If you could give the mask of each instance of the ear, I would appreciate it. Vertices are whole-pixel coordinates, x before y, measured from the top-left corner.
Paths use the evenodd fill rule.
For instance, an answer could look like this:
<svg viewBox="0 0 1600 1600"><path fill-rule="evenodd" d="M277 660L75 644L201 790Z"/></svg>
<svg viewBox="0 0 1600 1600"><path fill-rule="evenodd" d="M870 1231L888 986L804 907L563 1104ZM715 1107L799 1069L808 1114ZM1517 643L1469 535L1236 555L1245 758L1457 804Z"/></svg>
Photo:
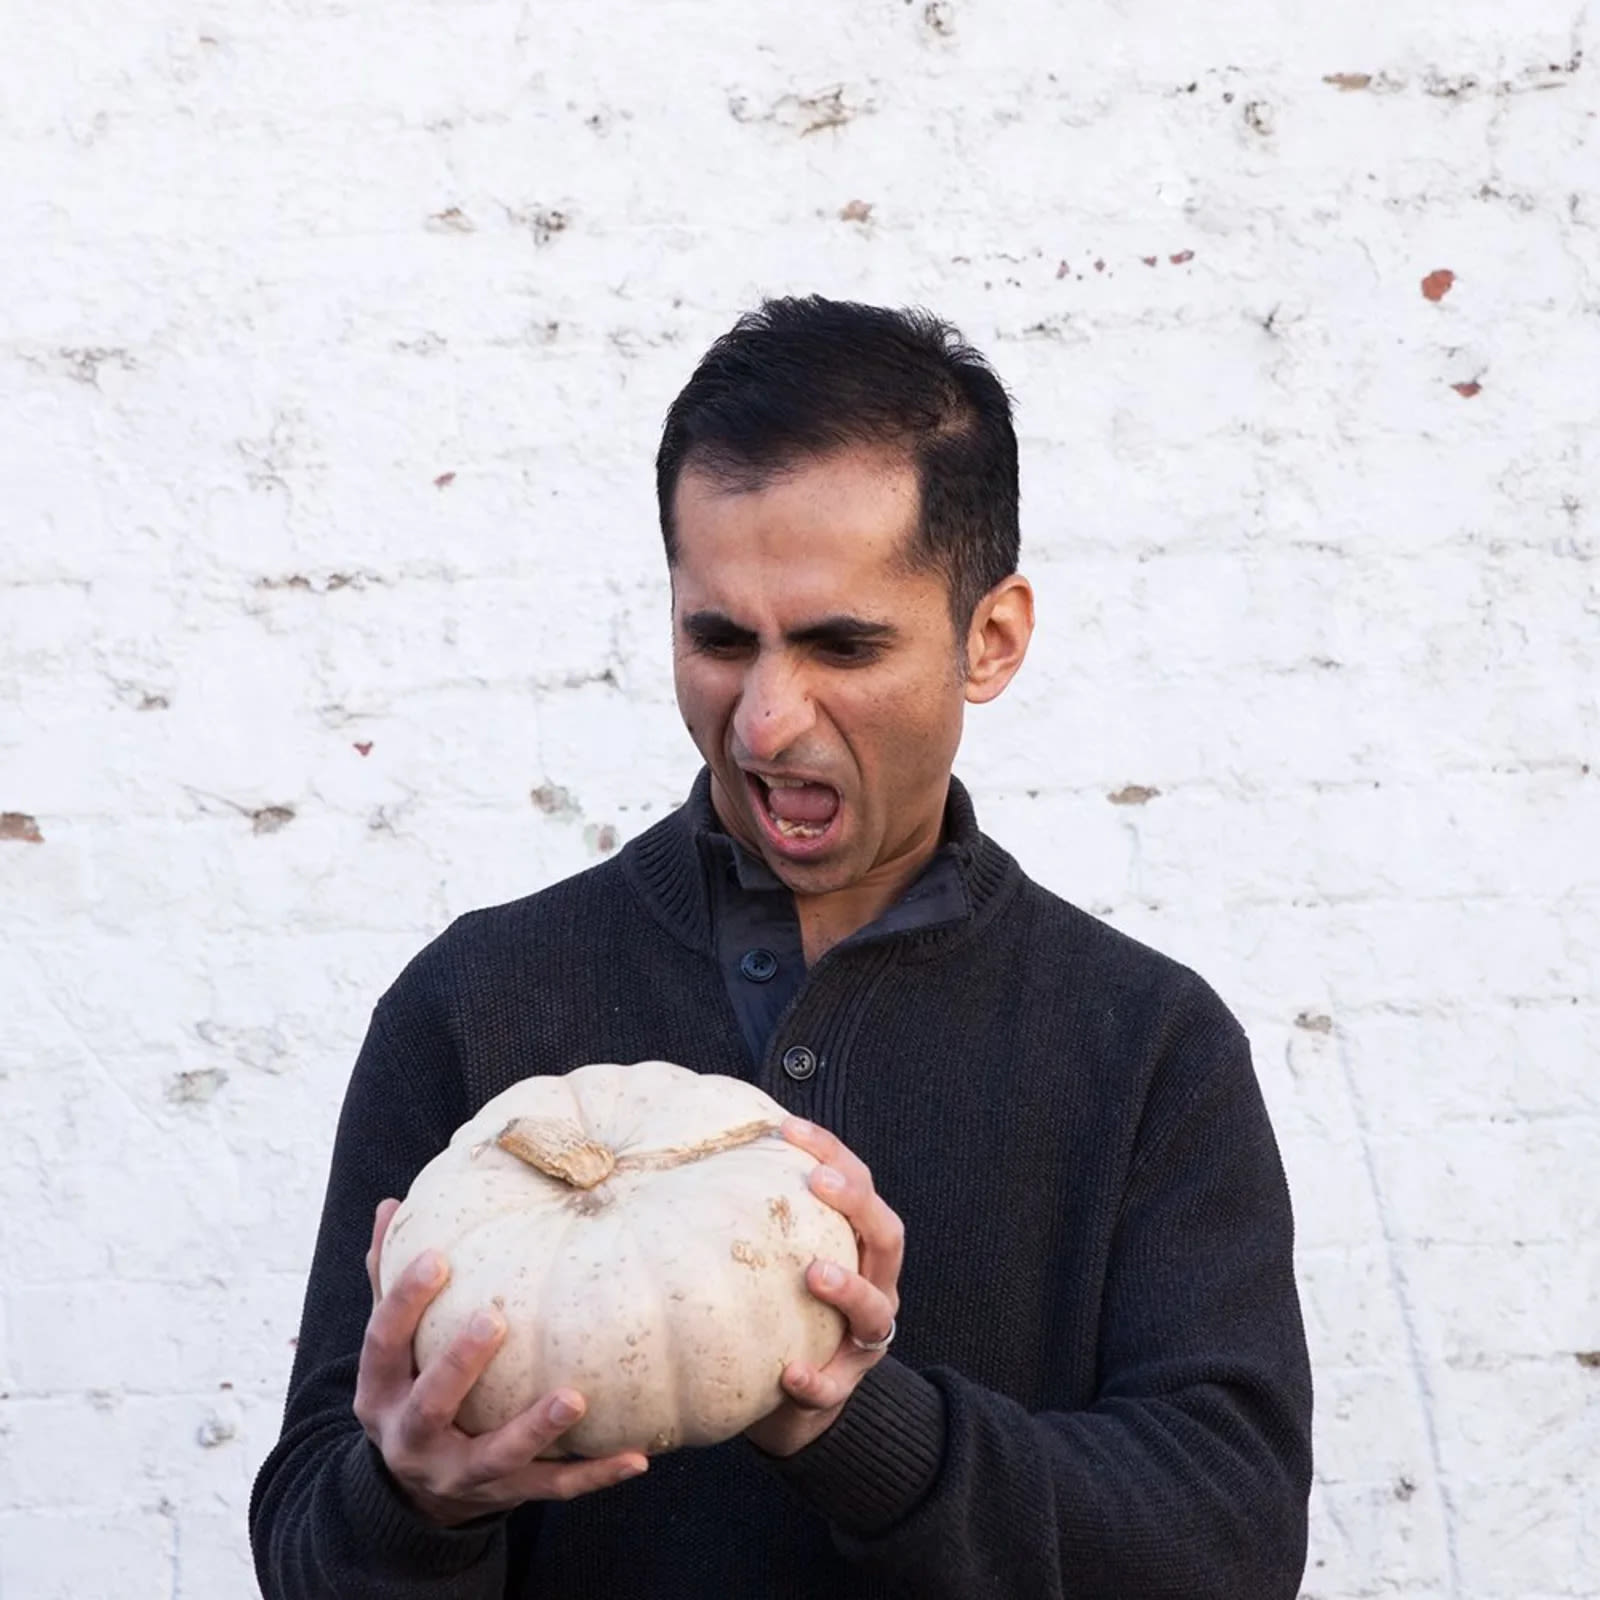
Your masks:
<svg viewBox="0 0 1600 1600"><path fill-rule="evenodd" d="M1014 573L990 590L975 609L967 636L967 673L964 696L969 704L982 704L993 700L1005 689L1023 662L1034 626L1034 598L1031 586L1024 577Z"/></svg>

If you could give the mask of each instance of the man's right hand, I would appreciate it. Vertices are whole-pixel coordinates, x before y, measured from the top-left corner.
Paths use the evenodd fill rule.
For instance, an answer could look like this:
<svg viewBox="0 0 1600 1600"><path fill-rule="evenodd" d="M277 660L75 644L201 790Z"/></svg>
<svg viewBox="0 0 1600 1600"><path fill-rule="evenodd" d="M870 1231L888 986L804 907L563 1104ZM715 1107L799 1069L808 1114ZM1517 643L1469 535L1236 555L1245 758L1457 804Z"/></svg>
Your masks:
<svg viewBox="0 0 1600 1600"><path fill-rule="evenodd" d="M453 1526L533 1500L569 1500L645 1472L649 1463L641 1452L627 1452L598 1460L546 1461L536 1459L582 1417L586 1400L572 1389L556 1390L493 1432L472 1437L456 1426L457 1411L505 1336L504 1320L495 1312L479 1312L457 1338L418 1373L413 1362L413 1340L423 1312L448 1279L448 1265L433 1251L411 1262L386 1294L380 1294L378 1264L384 1234L400 1202L389 1198L378 1206L367 1264L374 1304L360 1353L354 1411L400 1488L425 1516L443 1526Z"/></svg>

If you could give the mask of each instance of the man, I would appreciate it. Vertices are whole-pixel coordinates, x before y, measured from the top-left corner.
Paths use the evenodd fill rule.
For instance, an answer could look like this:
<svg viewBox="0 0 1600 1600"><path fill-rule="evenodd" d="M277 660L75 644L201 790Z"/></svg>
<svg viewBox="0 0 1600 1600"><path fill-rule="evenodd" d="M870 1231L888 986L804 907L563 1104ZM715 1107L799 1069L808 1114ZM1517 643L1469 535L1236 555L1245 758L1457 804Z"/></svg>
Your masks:
<svg viewBox="0 0 1600 1600"><path fill-rule="evenodd" d="M260 1472L250 1519L258 1572L269 1597L870 1596L1277 1600L1295 1595L1304 1560L1310 1392L1283 1175L1240 1029L1200 979L1040 889L983 833L952 770L965 708L998 696L1021 665L1033 626L1031 589L1019 575L1016 444L1004 390L980 357L930 317L812 299L769 302L715 344L669 412L656 468L671 580L676 694L706 768L686 804L606 864L526 899L463 918L417 958L378 1005L342 1114L281 1439ZM417 1261L381 1299L368 1276L396 1197L476 1107L522 1076L654 1056L754 1080L798 1116L785 1133L819 1158L815 1191L852 1221L861 1260L811 1265L810 1291L843 1311L850 1330L826 1366L786 1370L784 1403L743 1438L713 1449L588 1461L536 1460L582 1412L584 1396L562 1390L493 1434L471 1439L452 1425L457 1407L505 1332L493 1310L418 1375L410 1338L449 1263Z"/></svg>

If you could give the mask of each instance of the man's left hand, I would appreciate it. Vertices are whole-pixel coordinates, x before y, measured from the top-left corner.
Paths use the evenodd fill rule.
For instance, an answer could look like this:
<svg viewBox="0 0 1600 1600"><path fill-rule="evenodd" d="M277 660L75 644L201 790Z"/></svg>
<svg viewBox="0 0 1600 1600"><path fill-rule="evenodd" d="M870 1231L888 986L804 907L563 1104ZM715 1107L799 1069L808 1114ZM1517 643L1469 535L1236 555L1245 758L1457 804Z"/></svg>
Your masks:
<svg viewBox="0 0 1600 1600"><path fill-rule="evenodd" d="M783 1125L784 1138L818 1159L808 1179L813 1193L849 1221L859 1242L859 1271L840 1263L817 1260L806 1271L809 1291L845 1316L847 1334L827 1364L819 1368L795 1361L787 1366L780 1381L787 1398L777 1409L746 1430L746 1437L767 1454L781 1457L797 1453L831 1426L867 1371L881 1359L883 1352L860 1349L860 1345L880 1342L889 1333L899 1308L898 1281L904 1254L904 1227L899 1217L876 1192L870 1170L833 1133L792 1117Z"/></svg>

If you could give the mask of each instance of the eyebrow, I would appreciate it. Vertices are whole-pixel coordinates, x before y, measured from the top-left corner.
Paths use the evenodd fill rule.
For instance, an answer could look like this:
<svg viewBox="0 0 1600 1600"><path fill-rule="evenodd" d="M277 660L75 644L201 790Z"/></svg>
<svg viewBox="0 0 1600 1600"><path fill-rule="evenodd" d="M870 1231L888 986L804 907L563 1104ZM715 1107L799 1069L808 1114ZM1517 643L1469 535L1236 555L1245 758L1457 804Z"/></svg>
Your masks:
<svg viewBox="0 0 1600 1600"><path fill-rule="evenodd" d="M792 645L855 643L887 643L896 636L896 628L888 622L877 622L847 614L838 614L825 617L785 632L785 641ZM758 637L755 632L736 623L723 612L713 609L703 609L687 615L683 620L684 630L697 638L713 637L742 641L753 641Z"/></svg>

